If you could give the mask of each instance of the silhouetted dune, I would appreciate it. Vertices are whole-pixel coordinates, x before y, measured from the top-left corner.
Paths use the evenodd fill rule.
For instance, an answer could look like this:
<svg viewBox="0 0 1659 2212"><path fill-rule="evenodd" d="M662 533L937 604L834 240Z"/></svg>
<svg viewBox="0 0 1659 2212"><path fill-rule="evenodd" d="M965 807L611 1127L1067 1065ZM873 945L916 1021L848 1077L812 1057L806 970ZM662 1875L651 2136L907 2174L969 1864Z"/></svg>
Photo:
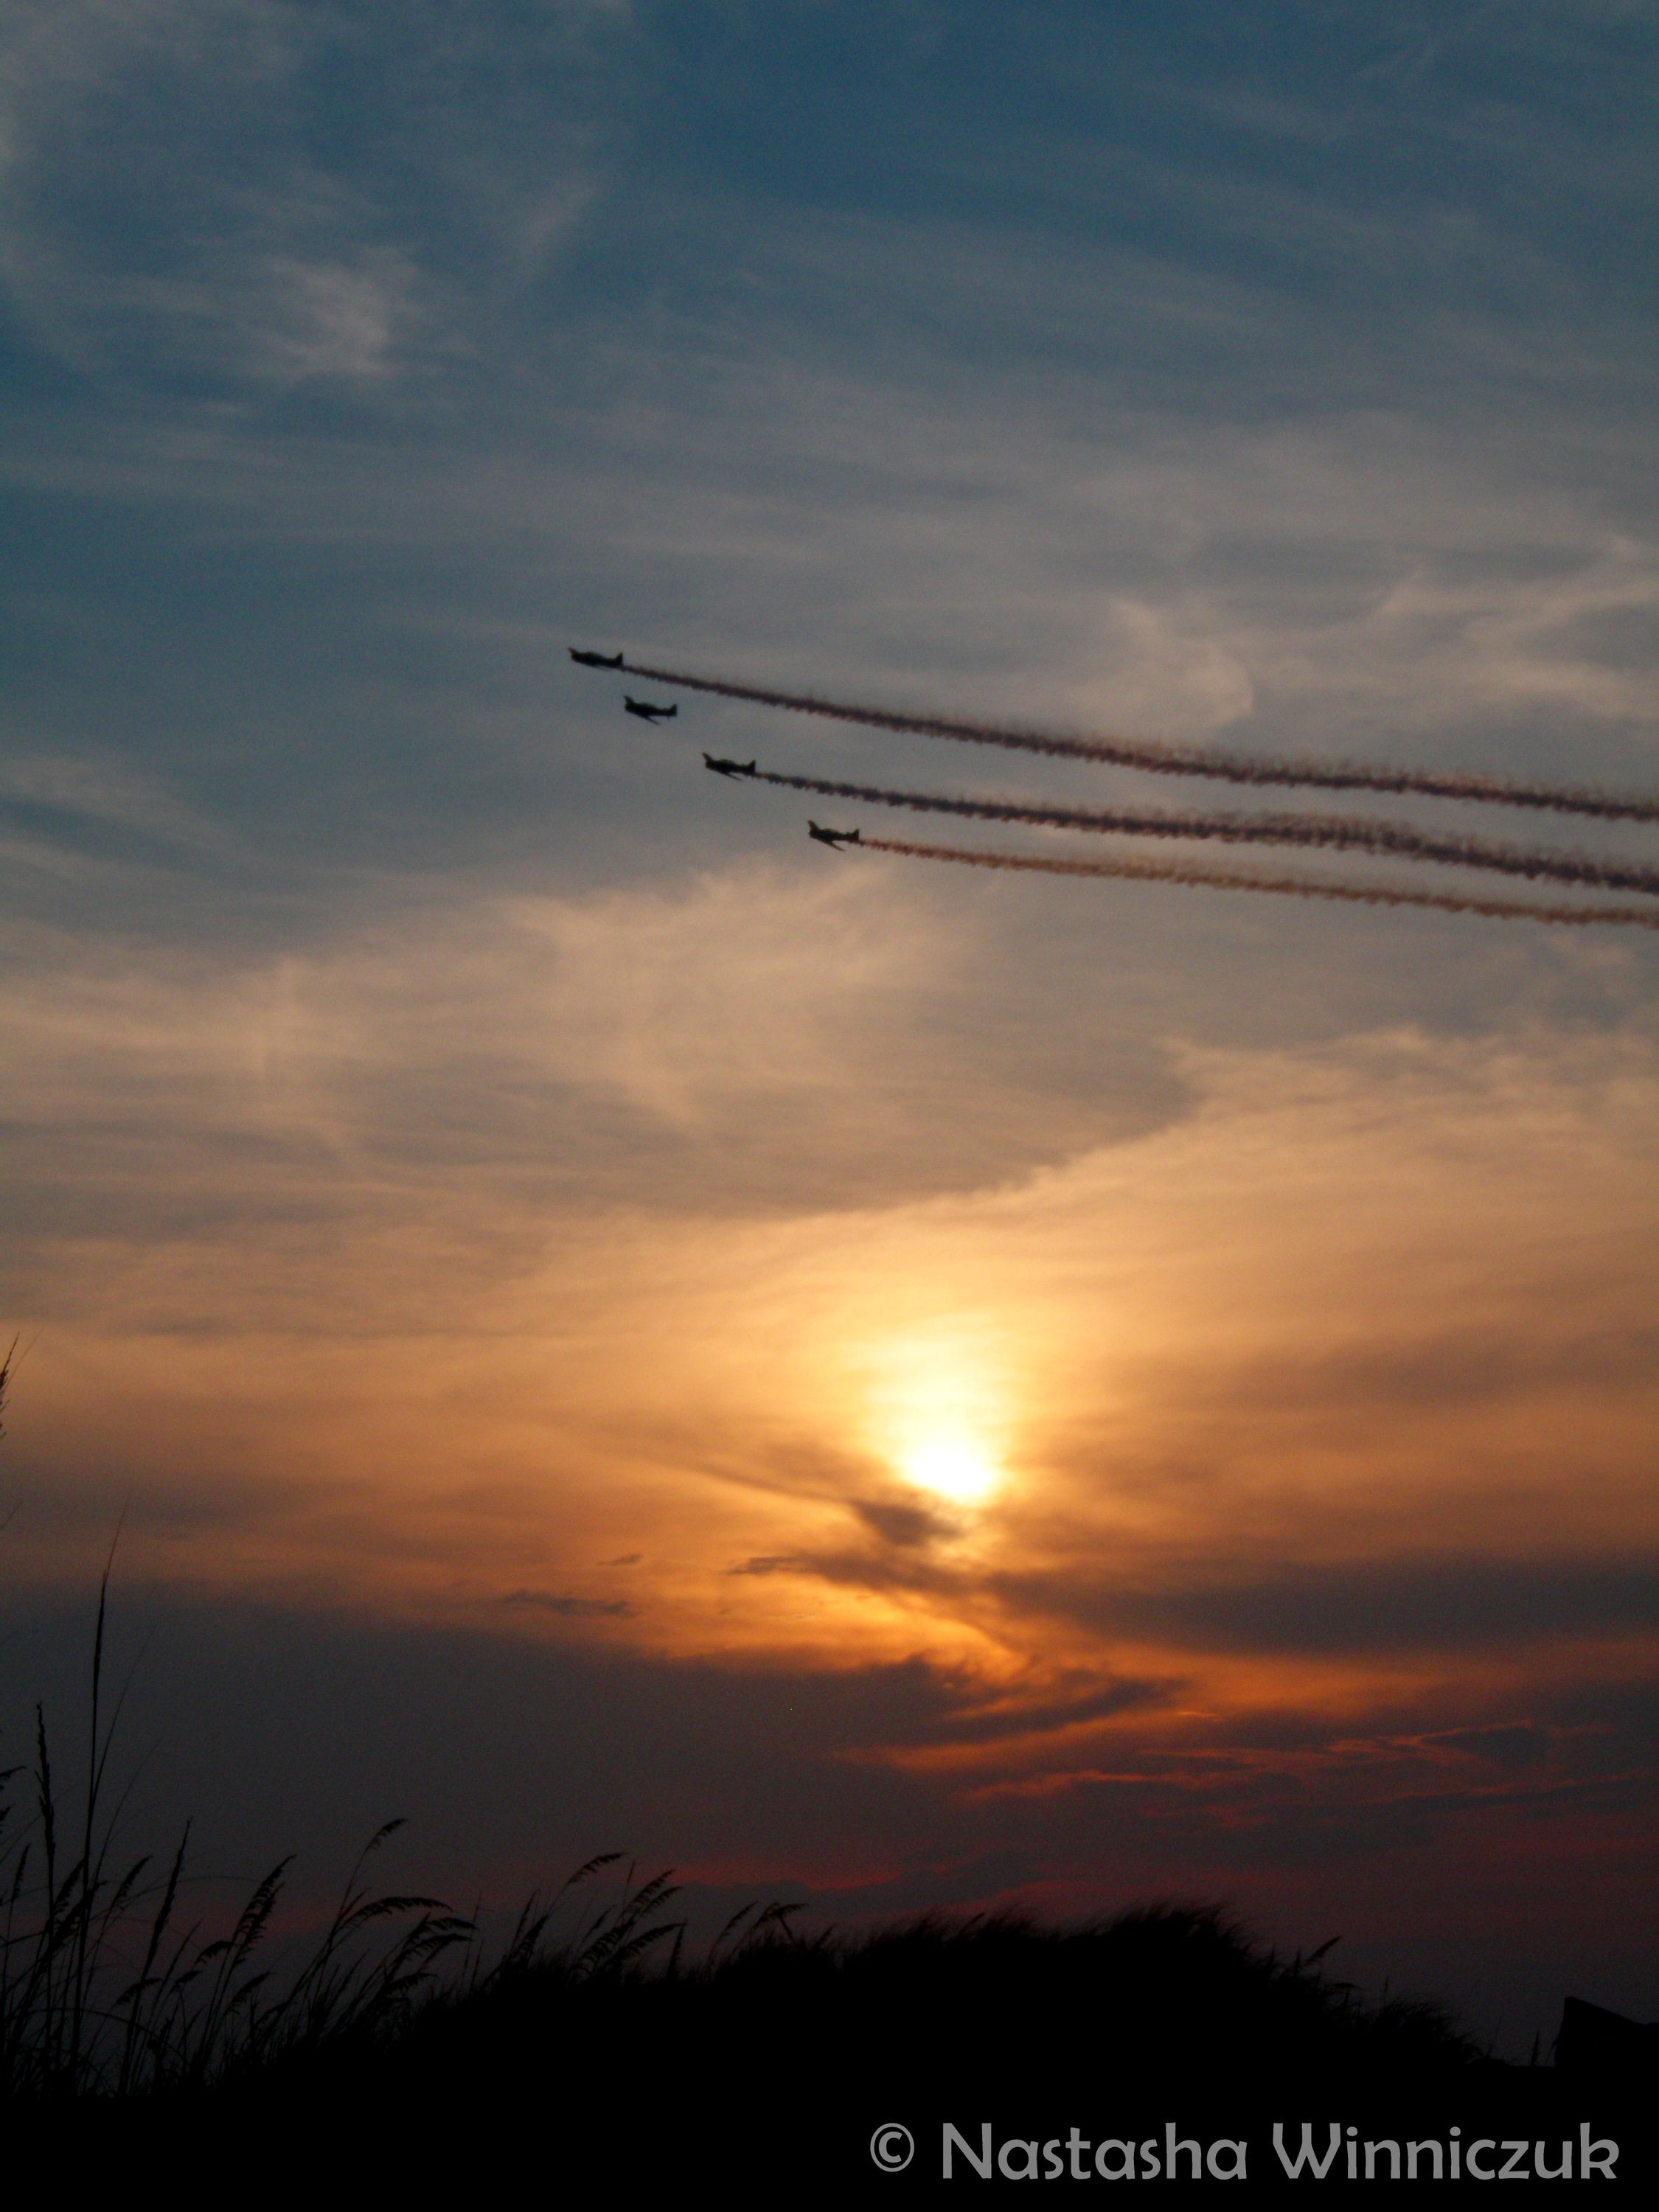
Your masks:
<svg viewBox="0 0 1659 2212"><path fill-rule="evenodd" d="M1620 2141L1620 2180L1635 2178L1638 2155L1605 2100L1551 2069L1497 2066L1433 2003L1399 1999L1368 2003L1317 1960L1279 1957L1213 1906L1158 1904L1070 1930L1007 1916L914 1921L868 1935L795 1937L777 1920L708 1964L652 1966L639 1954L527 1952L465 1990L432 1996L393 2033L352 2034L228 2073L217 2091L101 2115L111 2151L148 2159L173 2143L270 2146L269 2158L435 2191L441 2173L476 2189L533 2170L537 2194L580 2204L679 2187L725 2203L843 2203L979 2186L978 2159L1042 2157L1083 2161L1064 2179L1108 2179L1127 2154L1137 2178L1157 2178L1173 2147L1184 2185L1195 2154L1204 2179L1229 2178L1241 2157L1255 2189L1290 2189L1271 2131L1298 2151L1303 2124L1338 2185L1349 2144L1377 2160L1501 2138L1543 2143L1549 2164L1588 2142ZM872 2150L896 2126L915 2151L899 2172L884 2172ZM952 2179L940 2172L946 2123L954 2127Z"/></svg>
<svg viewBox="0 0 1659 2212"><path fill-rule="evenodd" d="M1651 2096L1659 2092L1659 2023L1641 2023L1571 1996L1565 1999L1556 2051L1556 2065L1562 2073L1586 2080L1625 2081Z"/></svg>

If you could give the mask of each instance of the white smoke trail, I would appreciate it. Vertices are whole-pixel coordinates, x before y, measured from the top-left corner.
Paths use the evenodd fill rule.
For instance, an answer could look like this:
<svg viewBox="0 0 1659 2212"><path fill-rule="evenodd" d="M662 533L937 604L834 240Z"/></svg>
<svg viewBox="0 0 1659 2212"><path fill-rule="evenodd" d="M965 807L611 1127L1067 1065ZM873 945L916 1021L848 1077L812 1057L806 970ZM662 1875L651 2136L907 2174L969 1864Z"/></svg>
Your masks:
<svg viewBox="0 0 1659 2212"><path fill-rule="evenodd" d="M824 796L986 820L1134 836L1362 851L1389 857L1443 863L1591 889L1659 894L1659 866L1418 830L1412 824L1353 817L1290 814L1197 814L1128 809L1081 809L913 793L840 781L755 770L754 780Z"/></svg>
<svg viewBox="0 0 1659 2212"><path fill-rule="evenodd" d="M988 869L1157 882L1184 886L1231 889L1393 907L1419 907L1459 915L1566 925L1608 925L1659 929L1659 908L1555 906L1418 891L1381 884L1354 884L1132 859L1079 860L913 843L896 840L860 837L858 848Z"/></svg>
<svg viewBox="0 0 1659 2212"><path fill-rule="evenodd" d="M913 714L774 690L628 661L625 671L651 681L738 700L885 730L1254 786L1289 786L1415 794L1632 821L1659 822L1659 797L1607 793L1590 788L1490 776L1359 763L1234 755L1216 750L1116 736L1083 738L975 720Z"/></svg>

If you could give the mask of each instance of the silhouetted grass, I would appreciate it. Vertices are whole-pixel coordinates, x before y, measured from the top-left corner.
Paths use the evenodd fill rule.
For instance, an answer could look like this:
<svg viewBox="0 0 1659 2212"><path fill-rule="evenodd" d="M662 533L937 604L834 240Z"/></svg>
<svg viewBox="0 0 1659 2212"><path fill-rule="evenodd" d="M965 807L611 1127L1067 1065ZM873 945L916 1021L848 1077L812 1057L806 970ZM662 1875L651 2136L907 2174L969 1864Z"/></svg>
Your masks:
<svg viewBox="0 0 1659 2212"><path fill-rule="evenodd" d="M5 1917L0 1934L0 2104L16 2106L124 2102L223 2090L342 2056L356 2064L405 2039L434 2007L483 2003L551 1977L566 1988L637 1975L647 1953L682 1932L659 1915L674 1891L666 1875L632 1879L560 1940L552 1932L559 1908L579 1886L622 1858L613 1852L592 1858L547 1900L530 1899L498 1958L486 1965L476 1923L434 1896L372 1890L363 1881L367 1864L404 1822L388 1820L368 1839L322 1931L286 1966L271 1958L270 1929L292 1860L284 1857L253 1884L222 1934L185 1915L189 1828L162 1866L143 1855L121 1866L114 1853L118 1813L104 1807L111 1731L100 1728L107 1576L100 1600L92 1666L92 1753L70 1848L43 1713L37 1708L33 1761L0 1775L0 1880L4 1881Z"/></svg>

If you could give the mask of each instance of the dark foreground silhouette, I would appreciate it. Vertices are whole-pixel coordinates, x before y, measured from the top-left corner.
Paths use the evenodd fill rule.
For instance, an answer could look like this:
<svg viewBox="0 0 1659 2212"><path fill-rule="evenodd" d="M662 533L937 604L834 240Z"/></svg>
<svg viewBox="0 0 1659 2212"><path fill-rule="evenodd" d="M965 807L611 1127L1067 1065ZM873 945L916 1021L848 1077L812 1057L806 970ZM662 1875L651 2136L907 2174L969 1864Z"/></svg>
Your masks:
<svg viewBox="0 0 1659 2212"><path fill-rule="evenodd" d="M242 2169L288 2192L321 2175L331 2188L396 2188L407 2202L507 2190L570 2204L706 2197L722 2203L839 2203L959 2196L1030 2177L1098 2188L1103 2179L1177 2179L1187 2188L1239 2177L1257 2194L1347 2185L1374 2186L1411 2157L1419 2179L1452 2187L1467 2145L1493 2176L1517 2143L1527 2163L1508 2178L1553 2178L1637 2192L1651 2167L1613 2077L1496 2065L1434 2004L1399 1999L1368 2003L1318 1960L1277 1957L1214 1908L1160 1905L1067 1931L1010 1917L916 1921L869 1936L794 1937L775 1917L751 1940L698 1966L651 1966L617 1944L605 1957L531 1948L465 1990L431 1994L398 2021L228 2066L214 2087L77 2105L86 2159L163 2173L186 2149L194 2171ZM1292 2179L1273 2142L1274 2124L1292 2160L1310 2151Z"/></svg>

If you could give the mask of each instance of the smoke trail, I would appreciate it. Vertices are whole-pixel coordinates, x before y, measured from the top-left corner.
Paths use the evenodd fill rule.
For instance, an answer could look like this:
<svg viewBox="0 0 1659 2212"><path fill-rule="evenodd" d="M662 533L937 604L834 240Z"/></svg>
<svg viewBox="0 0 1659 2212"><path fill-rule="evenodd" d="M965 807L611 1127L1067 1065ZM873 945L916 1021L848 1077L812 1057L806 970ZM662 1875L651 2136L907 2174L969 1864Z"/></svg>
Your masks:
<svg viewBox="0 0 1659 2212"><path fill-rule="evenodd" d="M1618 819L1659 822L1659 799L1493 777L1337 761L1241 757L1203 748L1126 738L1076 738L1036 730L904 713L770 690L629 662L627 672L652 681L782 709L814 714L886 730L1255 786L1292 786L1418 794Z"/></svg>
<svg viewBox="0 0 1659 2212"><path fill-rule="evenodd" d="M1079 860L919 844L879 838L860 838L859 848L995 870L1027 871L1072 876L1127 878L1187 886L1234 889L1394 907L1421 907L1454 914L1566 925L1620 925L1659 930L1659 908L1554 906L1417 891L1377 884L1350 884L1297 878L1204 868L1182 864L1127 860Z"/></svg>
<svg viewBox="0 0 1659 2212"><path fill-rule="evenodd" d="M916 793L811 777L756 770L756 781L830 797L1007 823L1024 823L1096 832L1361 851L1418 861L1434 861L1595 889L1659 893L1659 866L1499 843L1450 833L1424 832L1407 823L1299 814L1194 814L1140 810L1079 809Z"/></svg>

